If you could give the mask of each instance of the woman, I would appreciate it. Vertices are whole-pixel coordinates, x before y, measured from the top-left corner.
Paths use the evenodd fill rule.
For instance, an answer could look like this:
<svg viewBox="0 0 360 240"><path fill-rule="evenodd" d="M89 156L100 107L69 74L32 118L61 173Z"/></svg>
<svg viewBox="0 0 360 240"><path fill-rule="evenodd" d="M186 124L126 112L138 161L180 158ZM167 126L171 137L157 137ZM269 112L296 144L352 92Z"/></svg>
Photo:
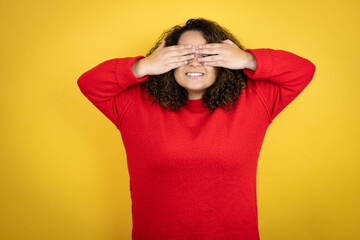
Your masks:
<svg viewBox="0 0 360 240"><path fill-rule="evenodd" d="M256 176L258 157L266 130L275 117L306 87L313 77L315 70L314 64L308 60L287 51L268 49L245 49L229 31L210 20L200 18L188 20L185 26L176 26L165 32L156 45L145 57L141 56L109 59L82 74L78 80L78 84L83 94L120 130L126 153L129 172L133 222L132 239L136 240L149 239L259 239L258 220L256 197Z"/></svg>

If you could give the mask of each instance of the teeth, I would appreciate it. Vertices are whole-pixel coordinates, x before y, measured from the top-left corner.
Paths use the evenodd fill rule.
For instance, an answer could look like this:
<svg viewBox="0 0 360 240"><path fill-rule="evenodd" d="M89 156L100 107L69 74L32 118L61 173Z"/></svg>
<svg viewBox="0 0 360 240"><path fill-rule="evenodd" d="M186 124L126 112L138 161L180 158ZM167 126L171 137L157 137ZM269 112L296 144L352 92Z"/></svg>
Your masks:
<svg viewBox="0 0 360 240"><path fill-rule="evenodd" d="M186 75L193 76L201 76L205 74L201 73L186 73Z"/></svg>

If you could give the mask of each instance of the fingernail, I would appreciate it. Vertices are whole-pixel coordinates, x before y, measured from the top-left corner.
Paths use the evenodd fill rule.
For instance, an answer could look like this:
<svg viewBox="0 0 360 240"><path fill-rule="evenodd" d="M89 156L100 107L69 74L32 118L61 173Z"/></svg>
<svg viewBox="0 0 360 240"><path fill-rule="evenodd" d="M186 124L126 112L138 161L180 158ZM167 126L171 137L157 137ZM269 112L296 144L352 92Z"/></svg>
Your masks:
<svg viewBox="0 0 360 240"><path fill-rule="evenodd" d="M191 48L193 46L189 44L188 47L189 48Z"/></svg>
<svg viewBox="0 0 360 240"><path fill-rule="evenodd" d="M197 47L201 48L204 46L200 45Z"/></svg>

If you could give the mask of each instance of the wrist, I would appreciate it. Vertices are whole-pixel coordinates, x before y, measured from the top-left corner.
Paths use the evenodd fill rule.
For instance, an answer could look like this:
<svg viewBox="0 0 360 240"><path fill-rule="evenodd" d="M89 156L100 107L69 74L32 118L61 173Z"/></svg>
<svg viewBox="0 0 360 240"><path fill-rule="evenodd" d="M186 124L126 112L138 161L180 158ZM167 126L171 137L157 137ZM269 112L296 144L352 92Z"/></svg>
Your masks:
<svg viewBox="0 0 360 240"><path fill-rule="evenodd" d="M147 74L144 68L143 59L145 58L139 58L141 59L137 59L134 63L131 68L133 73L136 78L141 78L145 76L146 74L147 76Z"/></svg>
<svg viewBox="0 0 360 240"><path fill-rule="evenodd" d="M252 53L248 52L247 51L249 58L248 63L246 67L244 68L251 69L249 70L255 71L257 66L257 62L256 59Z"/></svg>

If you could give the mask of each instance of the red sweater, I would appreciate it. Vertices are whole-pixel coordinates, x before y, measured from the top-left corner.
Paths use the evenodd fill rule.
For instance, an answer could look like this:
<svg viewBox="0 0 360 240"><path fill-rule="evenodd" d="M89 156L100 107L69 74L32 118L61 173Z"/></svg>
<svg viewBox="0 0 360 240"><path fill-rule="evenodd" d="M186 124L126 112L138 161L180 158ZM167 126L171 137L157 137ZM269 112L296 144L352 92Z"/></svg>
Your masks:
<svg viewBox="0 0 360 240"><path fill-rule="evenodd" d="M259 239L256 187L256 180L258 157L267 128L274 118L310 83L315 71L315 65L308 60L287 51L268 49L245 49L255 56L257 63L256 71L243 69L249 79L247 86L230 112L225 112L219 107L212 113L201 104L202 100L187 100L187 104L178 113L163 108L157 103L152 106L146 95L145 89L139 83L146 80L148 75L138 79L133 75L131 67L135 60L144 56L111 59L101 63L81 75L77 83L82 93L109 119L115 124L121 134L127 157L132 205L132 217L133 223L132 240L238 240L243 239L249 240Z"/></svg>

